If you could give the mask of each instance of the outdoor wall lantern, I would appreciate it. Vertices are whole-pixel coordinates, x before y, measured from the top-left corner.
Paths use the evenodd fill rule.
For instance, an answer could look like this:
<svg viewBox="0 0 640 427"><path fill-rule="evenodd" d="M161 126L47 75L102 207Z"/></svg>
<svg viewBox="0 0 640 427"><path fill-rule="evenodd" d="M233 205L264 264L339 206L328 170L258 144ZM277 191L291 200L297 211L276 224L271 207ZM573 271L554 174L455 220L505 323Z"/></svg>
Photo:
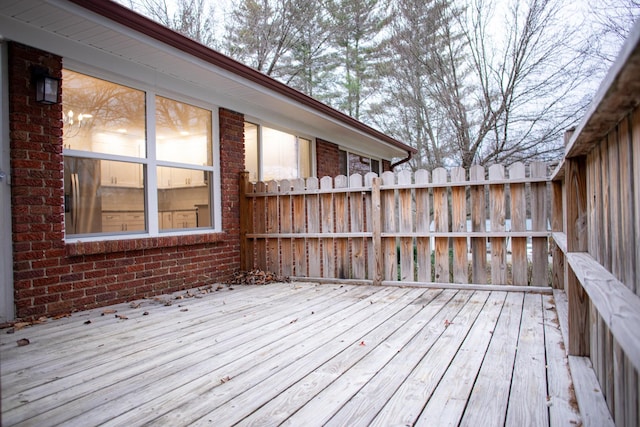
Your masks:
<svg viewBox="0 0 640 427"><path fill-rule="evenodd" d="M50 76L45 69L37 68L33 70L33 78L35 82L36 90L36 101L45 104L57 104L59 99L60 79Z"/></svg>

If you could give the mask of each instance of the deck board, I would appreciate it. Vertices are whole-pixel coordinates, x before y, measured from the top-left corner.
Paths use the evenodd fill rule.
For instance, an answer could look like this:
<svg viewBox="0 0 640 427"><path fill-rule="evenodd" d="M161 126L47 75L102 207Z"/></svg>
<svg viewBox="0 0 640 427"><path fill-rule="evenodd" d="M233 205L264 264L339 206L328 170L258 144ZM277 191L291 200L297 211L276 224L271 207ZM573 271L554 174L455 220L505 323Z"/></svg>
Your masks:
<svg viewBox="0 0 640 427"><path fill-rule="evenodd" d="M0 330L0 347L3 425L58 425L73 426L110 425L288 425L565 425L582 422L573 401L571 378L552 296L514 292L297 283L262 286L240 286L195 296L185 293L108 308L129 319L120 320L103 309L88 311L7 334ZM18 338L28 338L31 343L21 348L15 343Z"/></svg>

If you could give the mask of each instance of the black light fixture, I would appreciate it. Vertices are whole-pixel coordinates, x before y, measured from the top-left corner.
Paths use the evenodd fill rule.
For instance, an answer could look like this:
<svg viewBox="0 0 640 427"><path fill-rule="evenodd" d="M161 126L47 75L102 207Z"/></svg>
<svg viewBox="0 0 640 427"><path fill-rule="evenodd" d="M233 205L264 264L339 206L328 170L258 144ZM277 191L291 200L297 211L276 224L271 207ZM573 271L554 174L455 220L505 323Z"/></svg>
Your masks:
<svg viewBox="0 0 640 427"><path fill-rule="evenodd" d="M34 68L32 72L36 90L36 101L43 104L58 104L60 84L61 79L50 76L45 68Z"/></svg>

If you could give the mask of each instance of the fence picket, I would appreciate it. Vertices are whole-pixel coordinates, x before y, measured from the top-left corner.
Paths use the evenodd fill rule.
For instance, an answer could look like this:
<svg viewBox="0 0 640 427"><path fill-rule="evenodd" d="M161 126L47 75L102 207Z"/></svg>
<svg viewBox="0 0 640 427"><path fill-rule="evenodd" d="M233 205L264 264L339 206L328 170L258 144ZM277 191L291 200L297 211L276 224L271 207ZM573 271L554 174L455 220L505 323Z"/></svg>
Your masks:
<svg viewBox="0 0 640 427"><path fill-rule="evenodd" d="M396 226L396 211L395 190L391 189L381 190L381 203L383 215L382 230L385 233L394 233L397 231ZM397 280L397 246L395 237L386 237L382 239L384 262L384 280ZM395 185L395 175L391 172L386 172L382 174L382 185Z"/></svg>
<svg viewBox="0 0 640 427"><path fill-rule="evenodd" d="M528 285L528 279L527 239L519 237L513 237L511 240L512 264L512 283L515 285ZM525 184L519 183L510 184L511 218L511 231L526 231L526 209ZM525 178L525 165L517 161L509 169L509 177L513 179Z"/></svg>
<svg viewBox="0 0 640 427"><path fill-rule="evenodd" d="M305 233L305 197L301 194L297 194L292 197L293 223L293 232L297 234ZM307 269L305 245L305 238L297 238L293 240L293 247L294 259L293 274L296 276L301 276L303 277L307 275ZM301 192L304 190L305 184L303 179L294 179L292 182L292 189L296 192Z"/></svg>
<svg viewBox="0 0 640 427"><path fill-rule="evenodd" d="M307 232L311 234L320 233L320 209L319 196L317 192L319 185L318 179L314 177L309 177L306 182L306 188L309 193L305 198L307 214ZM310 277L321 277L321 263L320 239L314 237L307 239L308 258L309 262L308 273Z"/></svg>
<svg viewBox="0 0 640 427"><path fill-rule="evenodd" d="M413 229L412 193L411 189L398 189L399 207L399 231L402 233L411 233ZM404 237L404 236L400 238L400 281L414 281L413 237ZM398 184L403 185L411 185L411 171L405 170L398 173Z"/></svg>
<svg viewBox="0 0 640 427"><path fill-rule="evenodd" d="M485 187L482 182L485 181L485 169L479 165L475 165L470 168L470 181L479 184L471 186L470 192L471 214L471 226L473 232L486 232L486 204ZM486 262L487 248L487 241L486 237L471 237L472 253L472 283L487 283L487 266Z"/></svg>
<svg viewBox="0 0 640 427"><path fill-rule="evenodd" d="M273 272L280 273L279 242L277 235L279 231L279 226L278 222L279 218L279 207L277 194L279 191L279 187L277 181L271 181L267 183L267 192L271 194L267 201L267 219L266 232L270 234L274 234L274 238L267 239L267 269Z"/></svg>
<svg viewBox="0 0 640 427"><path fill-rule="evenodd" d="M468 283L468 270L467 241L466 237L453 237L453 283ZM452 187L452 232L466 232L466 188L461 186ZM456 183L465 182L466 180L464 168L458 167L451 170L451 182Z"/></svg>
<svg viewBox="0 0 640 427"><path fill-rule="evenodd" d="M289 180L281 180L279 187L280 231L282 233L292 233L292 215L291 196L288 194L291 190L291 184ZM283 260L293 260L292 239L290 238L279 238L280 246L280 255ZM293 271L293 262L280 262L280 269L282 276L291 276Z"/></svg>
<svg viewBox="0 0 640 427"><path fill-rule="evenodd" d="M417 187L415 192L416 206L416 231L418 235L416 242L417 282L431 282L431 249L429 233L430 221L430 205L429 200L430 196L428 188L421 188ZM415 174L415 183L418 184L429 184L429 172L425 170L418 170Z"/></svg>
<svg viewBox="0 0 640 427"><path fill-rule="evenodd" d="M352 277L356 279L366 279L365 260L365 238L353 237L351 240L351 261ZM353 232L360 232L364 231L364 210L363 195L361 192L351 193L349 200L349 207L351 230ZM363 187L362 176L358 174L352 174L349 179L349 186L353 188Z"/></svg>
<svg viewBox="0 0 640 427"><path fill-rule="evenodd" d="M335 231L338 233L347 233L349 230L348 196L346 192L336 192L334 196L335 224ZM336 273L338 278L343 279L351 277L349 262L348 239L341 237L335 240L337 269ZM348 188L348 178L342 174L334 178L334 188Z"/></svg>
<svg viewBox="0 0 640 427"><path fill-rule="evenodd" d="M266 216L267 212L266 205L266 197L260 197L255 200L254 207L255 205L254 218L254 232L258 234L262 233L266 233ZM254 244L256 260L255 265L251 262L252 267L266 269L267 267L267 260L266 239L257 239ZM267 189L265 182L258 182L255 186L256 192L265 193Z"/></svg>
<svg viewBox="0 0 640 427"><path fill-rule="evenodd" d="M322 277L336 278L335 261L335 242L333 237L326 237L322 239ZM334 233L334 218L333 193L327 192L320 194L321 224L323 233ZM333 181L331 177L323 177L320 181L320 190L329 190L333 188Z"/></svg>
<svg viewBox="0 0 640 427"><path fill-rule="evenodd" d="M547 239L544 238L532 237L532 285L537 286L547 286L549 281L548 276L549 272L548 249ZM533 231L543 231L547 229L548 218L547 199L547 183L543 182L532 183L531 194L532 227ZM547 176L547 168L545 163L535 162L530 165L531 175L534 178Z"/></svg>
<svg viewBox="0 0 640 427"><path fill-rule="evenodd" d="M506 246L504 237L491 237L491 283L500 285L507 283L506 258ZM494 184L490 186L490 223L492 232L501 231L505 231L505 193L504 184ZM505 177L503 165L492 165L489 169L489 180L504 180Z"/></svg>
<svg viewBox="0 0 640 427"><path fill-rule="evenodd" d="M379 179L375 173L370 172L365 175L364 180L364 185L371 188L372 192L370 197L366 197L364 202L365 214L365 231L369 231L373 232L373 239L367 239L366 250L367 278L375 282L383 279L377 274L382 270L377 271L377 262L381 262L377 256L377 251L380 247L380 241L378 241L380 230L379 223L380 205L375 207L378 216L375 222L379 227L374 227L373 211L374 213L374 199L379 205L380 201L379 187L380 183L374 184L374 179ZM379 191L374 194L376 187ZM378 235L376 238L376 231Z"/></svg>
<svg viewBox="0 0 640 427"><path fill-rule="evenodd" d="M449 266L449 237L435 237L435 282L448 283L450 271ZM437 187L433 189L433 199L435 231L441 233L446 233L448 230L448 192L446 187ZM443 184L447 182L447 171L443 168L438 168L433 171L433 183Z"/></svg>

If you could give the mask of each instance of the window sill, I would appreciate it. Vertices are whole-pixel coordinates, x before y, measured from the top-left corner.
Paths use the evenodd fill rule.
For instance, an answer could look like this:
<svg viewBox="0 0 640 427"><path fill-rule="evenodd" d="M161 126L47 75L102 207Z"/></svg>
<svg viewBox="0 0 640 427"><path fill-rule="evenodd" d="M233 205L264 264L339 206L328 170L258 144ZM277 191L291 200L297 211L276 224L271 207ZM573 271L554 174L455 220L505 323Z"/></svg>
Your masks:
<svg viewBox="0 0 640 427"><path fill-rule="evenodd" d="M148 249L196 245L210 243L216 243L224 241L227 236L225 232L214 232L211 233L161 236L153 237L127 238L114 240L74 241L67 241L65 244L65 254L69 257L87 255L134 251Z"/></svg>

